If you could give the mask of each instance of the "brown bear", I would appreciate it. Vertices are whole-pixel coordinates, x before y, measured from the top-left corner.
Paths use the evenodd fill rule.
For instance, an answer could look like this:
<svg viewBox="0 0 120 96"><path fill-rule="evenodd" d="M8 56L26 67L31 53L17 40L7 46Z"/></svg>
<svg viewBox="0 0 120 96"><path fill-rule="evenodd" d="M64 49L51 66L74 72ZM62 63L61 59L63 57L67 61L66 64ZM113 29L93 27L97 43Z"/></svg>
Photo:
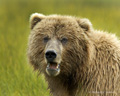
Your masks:
<svg viewBox="0 0 120 96"><path fill-rule="evenodd" d="M45 16L45 15L37 13L31 14L30 21L31 33L30 33L27 53L30 64L32 64L35 70L37 70L45 75L45 78L48 83L49 88L52 95L55 96L120 96L120 43L116 36L112 34L106 32L94 30L91 23L88 19L83 19L75 17L70 16L52 15Z"/></svg>

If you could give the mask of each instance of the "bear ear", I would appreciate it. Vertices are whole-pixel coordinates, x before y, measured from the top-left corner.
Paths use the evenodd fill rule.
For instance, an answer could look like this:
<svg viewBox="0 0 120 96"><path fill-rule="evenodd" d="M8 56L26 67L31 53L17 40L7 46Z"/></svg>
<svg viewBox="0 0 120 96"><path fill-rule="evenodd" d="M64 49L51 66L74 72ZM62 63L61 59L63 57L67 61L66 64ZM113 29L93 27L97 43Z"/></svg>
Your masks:
<svg viewBox="0 0 120 96"><path fill-rule="evenodd" d="M33 13L30 17L30 28L33 29L35 25L39 22L44 18L46 17L42 14L37 13Z"/></svg>
<svg viewBox="0 0 120 96"><path fill-rule="evenodd" d="M92 25L90 21L89 20L85 18L86 19L77 19L77 21L80 27L86 31L90 31L92 29Z"/></svg>

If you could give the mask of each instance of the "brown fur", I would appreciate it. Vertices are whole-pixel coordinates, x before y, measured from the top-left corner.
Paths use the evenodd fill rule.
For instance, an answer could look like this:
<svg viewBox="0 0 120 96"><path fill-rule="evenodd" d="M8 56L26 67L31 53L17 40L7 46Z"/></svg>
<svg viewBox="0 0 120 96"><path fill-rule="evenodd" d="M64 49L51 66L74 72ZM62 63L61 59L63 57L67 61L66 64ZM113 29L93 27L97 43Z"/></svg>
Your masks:
<svg viewBox="0 0 120 96"><path fill-rule="evenodd" d="M88 19L82 19L74 17L68 16L53 15L45 16L37 13L32 15L30 19L31 27L31 32L29 37L28 52L28 58L30 62L33 66L35 70L38 70L44 74L47 81L48 81L48 85L50 90L53 95L54 96L85 96L87 93L87 96L120 96L120 43L116 36L109 34L105 32L94 30L92 27L92 25ZM61 71L59 75L54 77L49 76L45 71L47 64L46 65L45 60L44 53L45 55L46 44L43 43L43 37L46 37L44 36L48 36L51 38L56 38L59 40L62 36L66 36L68 39L68 41L66 45L62 45L63 49L61 54L62 60L60 66Z"/></svg>

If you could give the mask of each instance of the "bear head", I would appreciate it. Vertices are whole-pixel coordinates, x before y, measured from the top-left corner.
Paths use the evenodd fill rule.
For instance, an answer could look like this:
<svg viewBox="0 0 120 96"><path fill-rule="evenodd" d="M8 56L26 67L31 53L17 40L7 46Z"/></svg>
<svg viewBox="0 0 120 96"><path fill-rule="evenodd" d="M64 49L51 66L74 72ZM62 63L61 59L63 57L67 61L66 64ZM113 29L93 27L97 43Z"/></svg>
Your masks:
<svg viewBox="0 0 120 96"><path fill-rule="evenodd" d="M69 16L53 15L46 16L42 14L36 13L35 13L31 15L30 20L30 24L31 32L29 37L28 50L27 52L29 61L33 65L34 69L36 69L44 73L49 76L56 76L64 74L65 75L69 75L77 72L74 70L82 70L86 65L90 58L90 51L91 45L90 47L91 42L90 42L88 34L90 33L92 29L92 25L90 21L87 19L82 19L74 17Z"/></svg>

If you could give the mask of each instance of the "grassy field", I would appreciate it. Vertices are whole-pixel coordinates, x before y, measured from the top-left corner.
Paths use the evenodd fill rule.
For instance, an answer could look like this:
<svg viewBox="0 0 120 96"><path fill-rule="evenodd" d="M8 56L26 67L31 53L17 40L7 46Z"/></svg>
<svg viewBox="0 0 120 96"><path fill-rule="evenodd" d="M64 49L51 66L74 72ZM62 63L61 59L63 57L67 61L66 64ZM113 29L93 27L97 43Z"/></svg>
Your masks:
<svg viewBox="0 0 120 96"><path fill-rule="evenodd" d="M27 45L28 37L30 31L29 26L29 16L33 13L37 12L45 14L63 14L77 16L82 17L89 18L92 23L94 28L97 29L106 31L114 33L119 37L120 35L120 1L118 0L0 0L0 96L49 96L49 92L47 89L47 85L43 76L37 76L37 73L32 70L27 61L26 54Z"/></svg>

